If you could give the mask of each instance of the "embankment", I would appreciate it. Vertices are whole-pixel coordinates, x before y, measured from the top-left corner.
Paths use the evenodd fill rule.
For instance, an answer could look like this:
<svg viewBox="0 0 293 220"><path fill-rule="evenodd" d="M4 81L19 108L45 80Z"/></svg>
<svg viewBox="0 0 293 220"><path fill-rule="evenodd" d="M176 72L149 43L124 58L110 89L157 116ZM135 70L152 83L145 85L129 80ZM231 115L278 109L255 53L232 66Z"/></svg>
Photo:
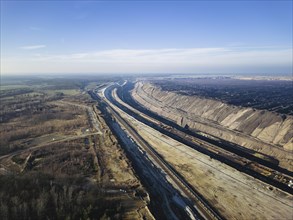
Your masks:
<svg viewBox="0 0 293 220"><path fill-rule="evenodd" d="M240 145L274 157L280 161L280 166L293 172L293 116L286 116L267 111L256 110L251 108L245 108L229 105L220 101L193 96L188 96L162 90L158 87L150 83L137 82L132 93L133 98L140 104L148 109L161 115L170 120L175 122L183 127L187 125L190 129L200 131L205 133Z"/></svg>

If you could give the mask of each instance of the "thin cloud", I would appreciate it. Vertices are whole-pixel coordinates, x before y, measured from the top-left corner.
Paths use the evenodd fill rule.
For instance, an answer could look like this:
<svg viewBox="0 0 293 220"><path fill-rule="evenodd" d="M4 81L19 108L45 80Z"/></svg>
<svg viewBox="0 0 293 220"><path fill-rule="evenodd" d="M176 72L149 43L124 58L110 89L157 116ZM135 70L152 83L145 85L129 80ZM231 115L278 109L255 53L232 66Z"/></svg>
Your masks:
<svg viewBox="0 0 293 220"><path fill-rule="evenodd" d="M292 48L275 48L269 47L265 48L231 47L220 47L218 48L184 48L150 49L118 49L95 51L82 51L74 53L54 54L42 54L41 52L35 53L30 56L14 58L9 58L4 61L5 66L4 70L7 72L17 72L21 71L28 72L96 72L127 72L132 73L136 72L153 73L162 73L167 72L178 73L227 72L245 72L249 73L280 72L286 73L291 72L292 60ZM28 46L25 48L36 49L42 45L35 45L33 46ZM18 63L17 67L14 63Z"/></svg>
<svg viewBox="0 0 293 220"><path fill-rule="evenodd" d="M47 46L45 45L26 45L28 46L24 46L20 47L20 49L27 50L32 50L44 48Z"/></svg>
<svg viewBox="0 0 293 220"><path fill-rule="evenodd" d="M66 54L49 55L38 58L45 60L71 60L89 62L102 62L109 63L113 62L122 63L156 63L160 62L164 63L173 62L177 63L180 62L192 62L194 58L199 58L203 56L212 56L216 54L221 54L228 51L224 48L191 48L181 49L172 48L168 49L138 49L134 50L126 49L118 49L98 51Z"/></svg>
<svg viewBox="0 0 293 220"><path fill-rule="evenodd" d="M149 50L141 49L134 50L124 49L107 50L99 51L65 54L49 55L39 56L35 58L39 60L48 61L64 62L62 61L85 63L123 64L127 64L131 65L136 64L145 64L180 65L184 66L185 64L197 66L227 66L267 64L274 64L278 65L287 64L292 64L291 60L292 58L292 49L288 48L284 49L262 48L193 48L184 48L182 49L174 48L168 49L153 49Z"/></svg>

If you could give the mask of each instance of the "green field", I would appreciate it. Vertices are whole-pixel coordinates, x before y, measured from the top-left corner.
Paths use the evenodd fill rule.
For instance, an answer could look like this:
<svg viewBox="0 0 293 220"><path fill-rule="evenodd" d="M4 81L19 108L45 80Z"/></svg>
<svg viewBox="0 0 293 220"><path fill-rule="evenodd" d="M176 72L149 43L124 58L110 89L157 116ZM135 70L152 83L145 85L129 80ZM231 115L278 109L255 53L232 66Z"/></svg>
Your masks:
<svg viewBox="0 0 293 220"><path fill-rule="evenodd" d="M13 85L0 85L0 90L6 90L19 89L26 88L30 88L30 87L29 85L21 84L17 84Z"/></svg>

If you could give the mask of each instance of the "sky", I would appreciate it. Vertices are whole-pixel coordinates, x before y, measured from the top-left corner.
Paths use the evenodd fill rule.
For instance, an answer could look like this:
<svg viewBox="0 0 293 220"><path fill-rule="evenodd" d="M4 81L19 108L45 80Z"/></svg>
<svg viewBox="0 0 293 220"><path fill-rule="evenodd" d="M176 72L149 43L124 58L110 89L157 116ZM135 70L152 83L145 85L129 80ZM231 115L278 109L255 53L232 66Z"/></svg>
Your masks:
<svg viewBox="0 0 293 220"><path fill-rule="evenodd" d="M279 0L261 1L126 1L6 1L1 0L1 74L11 74L74 73L228 73L241 74L245 73L256 74L268 73L273 74L292 74L292 0L285 1Z"/></svg>

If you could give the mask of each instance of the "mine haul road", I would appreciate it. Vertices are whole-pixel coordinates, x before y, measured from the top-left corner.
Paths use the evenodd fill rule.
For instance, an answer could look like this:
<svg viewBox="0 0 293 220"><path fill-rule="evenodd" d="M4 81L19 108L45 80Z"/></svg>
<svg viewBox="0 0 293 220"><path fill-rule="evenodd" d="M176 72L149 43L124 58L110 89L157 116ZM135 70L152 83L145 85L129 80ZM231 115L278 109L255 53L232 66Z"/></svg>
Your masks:
<svg viewBox="0 0 293 220"><path fill-rule="evenodd" d="M210 140L207 138L204 140L198 138L191 133L193 132L185 131L182 127L178 129L177 123L170 131L163 126L170 124L165 124L166 119L159 121L160 117L152 117L154 113L150 115L145 113L141 109L129 102L129 97L122 97L126 95L123 87L128 84L124 82L123 86L118 84L112 85L106 88L103 93L112 103L139 121L147 125L152 127L165 135L182 143L194 149L215 159L251 176L276 188L292 195L293 193L293 188L288 186L288 181L293 180L292 176L292 172L289 171L257 158L253 158L251 154L243 154L241 152L235 152L235 145L232 149L223 147L222 143L218 143L214 140ZM112 93L115 88L121 90L118 94L120 100L125 103L119 103L112 95ZM262 173L268 172L279 174L276 176L282 178L272 178L271 176L267 176ZM286 182L282 181L286 180Z"/></svg>
<svg viewBox="0 0 293 220"><path fill-rule="evenodd" d="M185 179L181 177L179 173L172 168L156 151L153 147L148 144L135 130L127 121L123 119L123 117L113 108L120 108L111 102L111 98L108 95L108 91L112 90L113 86L108 86L102 93L102 98L107 104L112 114L117 121L128 131L130 135L137 144L142 147L146 154L152 158L160 169L164 171L180 190L181 193L186 196L190 201L192 206L193 206L203 219L223 219L223 217L215 210L211 206L196 190L187 183ZM123 111L122 109L119 110ZM127 114L126 112L123 113Z"/></svg>

